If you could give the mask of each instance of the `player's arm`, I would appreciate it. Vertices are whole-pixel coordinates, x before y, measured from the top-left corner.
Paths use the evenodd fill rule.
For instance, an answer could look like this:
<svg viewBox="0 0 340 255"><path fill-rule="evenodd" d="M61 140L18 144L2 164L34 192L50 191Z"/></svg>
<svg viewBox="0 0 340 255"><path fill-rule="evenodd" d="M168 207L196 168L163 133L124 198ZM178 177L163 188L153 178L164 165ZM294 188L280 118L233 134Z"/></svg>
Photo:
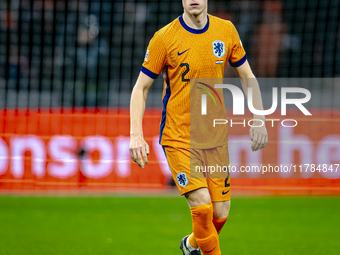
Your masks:
<svg viewBox="0 0 340 255"><path fill-rule="evenodd" d="M259 85L256 78L252 72L247 60L240 66L235 68L237 73L240 78L243 90L248 100L248 87L252 88L252 97L253 105L256 110L263 110L263 105ZM265 125L265 116L253 114L253 120L262 120L264 124L261 127L262 121L254 121L253 126L249 129L250 139L253 141L252 146L252 151L256 151L265 147L268 141L268 136L267 131Z"/></svg>
<svg viewBox="0 0 340 255"><path fill-rule="evenodd" d="M142 121L145 109L145 107L149 90L154 80L142 72L140 72L139 76L133 89L130 102L130 143L129 150L131 158L141 167L144 168L143 158L146 165L148 164L147 156L149 153L149 146L143 137Z"/></svg>
<svg viewBox="0 0 340 255"><path fill-rule="evenodd" d="M158 76L166 63L166 58L167 54L163 40L157 31L151 40L150 40L141 70L138 78L132 92L130 104L130 144L129 150L131 158L141 167L144 168L144 164L148 164L147 156L149 153L149 147L143 137L142 122L148 93L151 86L154 81Z"/></svg>

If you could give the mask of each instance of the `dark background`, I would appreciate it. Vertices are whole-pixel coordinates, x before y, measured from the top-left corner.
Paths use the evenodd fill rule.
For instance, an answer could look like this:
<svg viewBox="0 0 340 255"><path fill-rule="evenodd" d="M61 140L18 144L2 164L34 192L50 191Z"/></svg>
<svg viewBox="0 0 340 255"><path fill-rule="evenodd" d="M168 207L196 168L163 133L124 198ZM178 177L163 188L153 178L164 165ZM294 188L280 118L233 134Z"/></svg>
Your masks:
<svg viewBox="0 0 340 255"><path fill-rule="evenodd" d="M156 31L182 14L182 1L125 1L37 0L33 1L23 0L0 0L0 108L75 107L124 107L128 106L131 91L139 72L149 40ZM241 0L227 1L209 0L208 13L232 21L238 30L254 73L258 77L340 77L340 72L340 1L335 0L239 1ZM162 81L160 77L151 88L148 106L161 106ZM332 95L337 86L326 88L320 88L320 92ZM225 77L235 77L235 72L228 66Z"/></svg>

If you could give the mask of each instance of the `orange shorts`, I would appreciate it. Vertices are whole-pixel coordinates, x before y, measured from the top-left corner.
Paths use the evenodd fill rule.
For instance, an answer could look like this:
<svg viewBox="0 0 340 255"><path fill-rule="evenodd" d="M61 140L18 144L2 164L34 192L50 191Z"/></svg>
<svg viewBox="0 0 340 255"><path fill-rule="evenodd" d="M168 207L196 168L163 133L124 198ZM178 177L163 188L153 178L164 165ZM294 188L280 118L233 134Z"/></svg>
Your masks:
<svg viewBox="0 0 340 255"><path fill-rule="evenodd" d="M174 180L179 190L181 195L199 188L205 187L209 190L212 202L216 202L227 201L231 199L230 190L230 172L228 168L229 164L228 145L224 145L211 149L192 149L176 148L167 146L163 146L170 169Z"/></svg>

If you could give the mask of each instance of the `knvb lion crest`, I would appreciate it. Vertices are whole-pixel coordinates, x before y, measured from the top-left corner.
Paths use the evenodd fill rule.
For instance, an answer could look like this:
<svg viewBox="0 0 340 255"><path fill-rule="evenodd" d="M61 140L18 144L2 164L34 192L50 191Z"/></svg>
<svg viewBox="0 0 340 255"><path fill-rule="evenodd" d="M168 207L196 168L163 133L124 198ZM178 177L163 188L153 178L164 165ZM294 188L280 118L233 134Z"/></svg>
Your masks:
<svg viewBox="0 0 340 255"><path fill-rule="evenodd" d="M216 57L221 58L225 53L225 46L224 42L220 41L221 40L217 40L212 43L213 48L213 52Z"/></svg>
<svg viewBox="0 0 340 255"><path fill-rule="evenodd" d="M185 187L188 183L188 179L185 173L183 172L179 172L181 173L178 173L176 177L177 181L180 186Z"/></svg>

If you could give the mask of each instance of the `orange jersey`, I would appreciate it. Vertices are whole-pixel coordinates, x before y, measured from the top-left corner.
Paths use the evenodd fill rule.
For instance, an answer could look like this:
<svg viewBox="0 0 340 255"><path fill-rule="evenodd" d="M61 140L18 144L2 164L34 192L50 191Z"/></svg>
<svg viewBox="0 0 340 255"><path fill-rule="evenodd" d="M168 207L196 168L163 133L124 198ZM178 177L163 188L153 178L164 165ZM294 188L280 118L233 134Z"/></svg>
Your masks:
<svg viewBox="0 0 340 255"><path fill-rule="evenodd" d="M181 16L155 33L149 44L143 65L141 71L145 74L154 79L163 71L165 75L163 98L163 105L164 105L160 127L160 145L185 148L190 148L190 78L223 78L225 70L228 60L233 68L242 65L246 60L246 55L236 29L231 22L209 15L208 16L207 23L203 29L198 30L188 27ZM215 139L214 146L209 145L209 143L202 143L201 149L221 146L227 143L227 128Z"/></svg>

